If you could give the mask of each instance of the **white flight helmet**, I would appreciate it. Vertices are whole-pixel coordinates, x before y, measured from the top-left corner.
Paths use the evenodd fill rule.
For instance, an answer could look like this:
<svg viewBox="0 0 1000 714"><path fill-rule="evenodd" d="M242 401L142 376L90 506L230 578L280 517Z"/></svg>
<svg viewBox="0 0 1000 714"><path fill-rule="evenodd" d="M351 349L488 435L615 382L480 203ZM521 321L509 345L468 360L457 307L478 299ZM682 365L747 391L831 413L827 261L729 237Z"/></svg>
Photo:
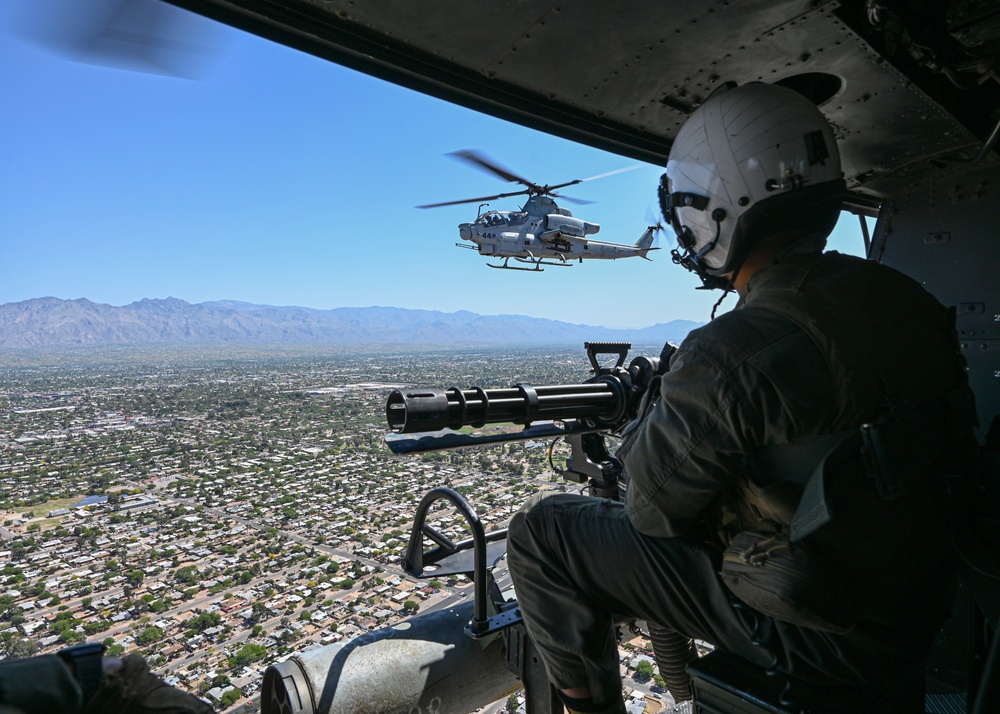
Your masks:
<svg viewBox="0 0 1000 714"><path fill-rule="evenodd" d="M821 251L837 219L845 186L833 130L817 107L798 92L779 86L757 83L717 90L688 118L674 141L659 189L661 209L677 233L680 250L673 250L673 261L698 274L709 289L728 287L727 275L737 269L754 243L772 232L788 232L793 243L809 237Z"/></svg>

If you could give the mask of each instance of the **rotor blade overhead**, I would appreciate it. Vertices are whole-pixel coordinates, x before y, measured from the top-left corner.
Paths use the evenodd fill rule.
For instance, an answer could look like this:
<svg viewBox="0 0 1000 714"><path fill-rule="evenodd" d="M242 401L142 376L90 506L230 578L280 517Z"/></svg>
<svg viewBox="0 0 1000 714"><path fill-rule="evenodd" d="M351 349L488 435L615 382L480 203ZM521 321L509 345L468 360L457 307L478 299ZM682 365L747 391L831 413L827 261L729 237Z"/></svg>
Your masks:
<svg viewBox="0 0 1000 714"><path fill-rule="evenodd" d="M581 182L585 182L612 176L618 174L632 171L646 166L646 164L639 163L604 173L579 180Z"/></svg>
<svg viewBox="0 0 1000 714"><path fill-rule="evenodd" d="M204 76L212 63L224 54L220 43L223 37L214 23L184 9L156 0L34 0L19 14L16 29L22 40L46 53L66 60L142 73L194 79Z"/></svg>
<svg viewBox="0 0 1000 714"><path fill-rule="evenodd" d="M595 203L589 200L573 198L554 193L558 189L640 168L644 164L637 164L583 179L577 179L552 185L540 185L515 174L479 152L467 149L448 153L448 155L504 180L525 186L525 190L498 194L489 196L421 205L416 208L431 208L486 201L520 195L539 196L550 196L581 205Z"/></svg>
<svg viewBox="0 0 1000 714"><path fill-rule="evenodd" d="M424 209L494 200L495 199L529 194L532 191L526 190L524 191L512 192L483 197L474 198L429 204L419 205L416 208ZM565 195L546 192L546 194L577 205L587 205L595 203L594 201L565 196Z"/></svg>
<svg viewBox="0 0 1000 714"><path fill-rule="evenodd" d="M506 193L483 197L465 199L431 204L420 205L415 207L423 209L479 202L488 201L496 199L529 194L530 190Z"/></svg>
<svg viewBox="0 0 1000 714"><path fill-rule="evenodd" d="M566 196L561 194L550 193L549 195L556 197L563 201L567 201L574 204L579 205L587 205L595 203L594 201Z"/></svg>
<svg viewBox="0 0 1000 714"><path fill-rule="evenodd" d="M582 182L582 179L577 179L570 181L561 183L553 185L546 185L538 188L542 189L541 192L552 195L551 192L556 190L567 186L576 185Z"/></svg>
<svg viewBox="0 0 1000 714"><path fill-rule="evenodd" d="M448 155L472 165L497 176L509 182L515 182L530 187L536 185L523 178L514 174L478 152L471 150L460 150L448 154Z"/></svg>

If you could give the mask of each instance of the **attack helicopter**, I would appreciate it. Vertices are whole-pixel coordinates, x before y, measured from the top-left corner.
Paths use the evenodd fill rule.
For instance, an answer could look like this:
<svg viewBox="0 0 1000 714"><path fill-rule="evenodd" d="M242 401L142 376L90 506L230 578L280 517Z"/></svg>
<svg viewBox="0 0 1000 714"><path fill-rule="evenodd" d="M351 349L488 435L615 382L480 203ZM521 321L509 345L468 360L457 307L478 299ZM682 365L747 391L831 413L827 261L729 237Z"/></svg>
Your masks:
<svg viewBox="0 0 1000 714"><path fill-rule="evenodd" d="M469 203L480 203L477 219L459 225L459 237L476 245L456 243L457 247L478 250L480 255L502 259L501 263L486 263L490 268L542 272L543 266L570 267L574 261L582 262L586 259L616 260L621 258L640 257L649 260L647 253L659 249L652 244L660 228L659 224L648 226L634 246L593 240L587 237L599 232L601 225L574 217L569 210L557 205L554 198L581 204L590 202L555 194L558 189L639 168L632 166L585 179L578 179L554 185L540 185L518 176L477 152L464 150L449 155L511 182L526 186L523 190L467 199L417 206L424 209ZM526 194L527 199L519 211L483 210L487 201ZM511 258L530 267L510 265Z"/></svg>

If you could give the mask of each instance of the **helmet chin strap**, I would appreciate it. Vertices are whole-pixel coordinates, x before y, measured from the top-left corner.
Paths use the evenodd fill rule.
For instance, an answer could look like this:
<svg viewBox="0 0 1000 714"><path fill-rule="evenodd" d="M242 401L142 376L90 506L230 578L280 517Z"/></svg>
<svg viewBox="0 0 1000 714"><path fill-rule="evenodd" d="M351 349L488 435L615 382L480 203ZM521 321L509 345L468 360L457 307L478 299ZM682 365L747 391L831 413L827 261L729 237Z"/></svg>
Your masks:
<svg viewBox="0 0 1000 714"><path fill-rule="evenodd" d="M722 289L723 293L713 306L710 316L710 320L714 320L716 316L717 311L729 293L735 289L735 282L738 276L739 272L743 266L742 260L731 273L729 273L727 278L723 278L725 281L725 285Z"/></svg>
<svg viewBox="0 0 1000 714"><path fill-rule="evenodd" d="M713 306L710 316L710 320L714 320L718 309L727 296L733 289L733 279L728 280L726 285L723 289L723 293Z"/></svg>

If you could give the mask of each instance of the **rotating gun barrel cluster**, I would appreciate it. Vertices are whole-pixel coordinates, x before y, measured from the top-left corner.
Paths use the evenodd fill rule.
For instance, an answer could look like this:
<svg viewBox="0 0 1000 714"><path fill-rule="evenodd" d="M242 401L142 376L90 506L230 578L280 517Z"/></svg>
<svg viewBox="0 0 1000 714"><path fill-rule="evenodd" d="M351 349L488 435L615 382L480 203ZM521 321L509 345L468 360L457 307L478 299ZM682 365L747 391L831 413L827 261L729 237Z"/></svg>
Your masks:
<svg viewBox="0 0 1000 714"><path fill-rule="evenodd" d="M391 433L386 435L386 443L395 454L406 454L532 439L541 440L595 432L614 432L636 416L640 399L655 376L664 370L675 347L668 342L658 357L637 357L625 366L630 343L586 342L585 347L591 366L592 378L577 384L535 386L524 384L492 389L473 387L468 389L412 388L392 391L386 405L386 417ZM469 434L489 424L521 425L521 429L498 429ZM612 366L601 365L600 355L610 355L618 357Z"/></svg>
<svg viewBox="0 0 1000 714"><path fill-rule="evenodd" d="M631 345L626 343L587 342L585 346L594 376L586 382L577 384L534 386L522 384L497 389L419 388L392 391L387 401L386 416L391 431L396 434L409 434L467 427L480 428L487 424L508 423L519 424L527 428L539 421L563 422L572 420L584 422L588 428L615 429L630 418L636 395L642 392L675 348L669 344L658 358L637 357L625 369L624 362ZM617 362L611 367L600 366L598 356L603 354L617 355Z"/></svg>
<svg viewBox="0 0 1000 714"><path fill-rule="evenodd" d="M493 423L512 423L527 426L534 422L576 419L590 419L612 425L624 409L625 391L620 379L604 376L593 382L565 385L534 386L519 384L509 388L487 389L476 387L464 390L458 388L401 390L393 391L387 402L386 413L389 426L394 433L410 433L434 431L446 428L457 430L466 426L477 428Z"/></svg>

